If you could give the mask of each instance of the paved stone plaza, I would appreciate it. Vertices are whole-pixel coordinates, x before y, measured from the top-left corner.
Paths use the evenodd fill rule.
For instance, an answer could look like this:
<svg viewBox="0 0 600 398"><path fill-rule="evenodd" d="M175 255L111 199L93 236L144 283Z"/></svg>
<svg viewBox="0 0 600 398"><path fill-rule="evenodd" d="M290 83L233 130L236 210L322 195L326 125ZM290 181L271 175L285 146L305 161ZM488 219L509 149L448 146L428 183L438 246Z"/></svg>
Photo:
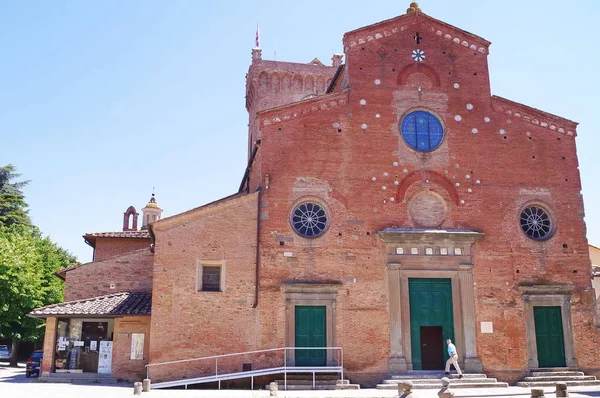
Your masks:
<svg viewBox="0 0 600 398"><path fill-rule="evenodd" d="M133 387L126 384L115 386L89 385L79 385L56 383L46 383L38 382L37 378L26 378L23 365L16 369L7 367L0 363L0 398L28 398L32 397L59 398L77 397L94 398L133 397ZM159 397L172 398L213 397L217 398L236 397L269 397L269 390L263 390L252 391L244 390L154 390L148 393L142 393L141 398ZM346 397L371 397L376 398L397 397L397 393L392 390L361 389L348 391L279 391L277 396L285 398L316 397L322 398L327 397L341 398ZM490 396L507 397L529 397L531 392L527 389L518 387L508 387L510 388L486 389L461 389L455 391L455 398ZM570 396L574 398L593 397L600 397L600 387L579 387L570 391ZM413 398L437 398L437 390L418 390L413 392ZM545 388L546 397L555 398L554 388Z"/></svg>

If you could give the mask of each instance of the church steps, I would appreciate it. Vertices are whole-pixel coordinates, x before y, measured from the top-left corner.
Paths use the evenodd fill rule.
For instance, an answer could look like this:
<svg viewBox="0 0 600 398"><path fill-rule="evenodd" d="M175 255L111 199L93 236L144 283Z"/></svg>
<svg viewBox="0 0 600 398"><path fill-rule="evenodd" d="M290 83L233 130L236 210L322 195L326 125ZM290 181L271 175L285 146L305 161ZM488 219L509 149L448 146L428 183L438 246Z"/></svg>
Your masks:
<svg viewBox="0 0 600 398"><path fill-rule="evenodd" d="M450 386L452 389L465 388L507 388L509 384L501 382L483 382L479 383L451 383ZM423 384L414 384L412 389L440 389L442 386L441 381L436 383L433 379L431 383ZM397 389L397 383L395 384L379 384L375 387L378 389Z"/></svg>
<svg viewBox="0 0 600 398"><path fill-rule="evenodd" d="M550 371L535 371L531 373L531 376L535 377L558 376L584 376L584 373L580 371L558 371L554 372Z"/></svg>
<svg viewBox="0 0 600 398"><path fill-rule="evenodd" d="M408 373L410 374L393 375L390 380L410 380L414 381L418 379L433 379L431 378L440 379L443 377L447 377L451 380L458 379L458 374L445 375L443 372L438 372L434 373L414 373L416 374ZM464 374L461 380L470 379L485 379L488 377L484 374Z"/></svg>
<svg viewBox="0 0 600 398"><path fill-rule="evenodd" d="M561 376L532 376L526 377L521 380L524 382L552 382L571 381L594 380L596 380L595 376L576 375L578 376L568 376L568 378Z"/></svg>
<svg viewBox="0 0 600 398"><path fill-rule="evenodd" d="M287 390L295 391L298 390L324 390L347 389L360 389L359 384L350 384L349 380L325 379L315 379L314 389L312 377L308 378L302 378L296 377L291 379L287 378ZM283 390L285 389L285 385L284 380L275 380L278 385L278 389Z"/></svg>
<svg viewBox="0 0 600 398"><path fill-rule="evenodd" d="M569 387L582 386L600 386L600 381L594 376L585 375L582 371L574 371L558 370L556 371L535 371L531 373L531 376L524 377L521 381L517 382L517 386L522 387L550 387L555 386L557 382L566 383Z"/></svg>
<svg viewBox="0 0 600 398"><path fill-rule="evenodd" d="M453 385L459 383L475 384L479 383L488 382L496 383L498 379L490 378L466 378L461 379L450 379L450 385ZM414 379L410 380L413 384L415 386L423 384L430 384L433 379ZM382 384L393 384L395 385L403 382L405 380L389 379L387 380L383 380Z"/></svg>
<svg viewBox="0 0 600 398"><path fill-rule="evenodd" d="M568 387L595 386L600 386L600 380L584 380L576 381L560 380L560 382L566 383ZM522 382L517 382L517 386L522 387L554 387L558 381L552 382L541 382L543 381L535 382L528 382L520 381Z"/></svg>
<svg viewBox="0 0 600 398"><path fill-rule="evenodd" d="M453 374L447 376L439 372L416 372L402 375L395 375L388 379L377 385L376 389L397 389L399 384L405 381L411 381L413 384L413 389L438 389L442 387L441 379L446 376L450 381L450 388L503 388L508 387L508 383L499 382L494 378L489 378L484 374L464 374L463 378L459 379L457 374Z"/></svg>

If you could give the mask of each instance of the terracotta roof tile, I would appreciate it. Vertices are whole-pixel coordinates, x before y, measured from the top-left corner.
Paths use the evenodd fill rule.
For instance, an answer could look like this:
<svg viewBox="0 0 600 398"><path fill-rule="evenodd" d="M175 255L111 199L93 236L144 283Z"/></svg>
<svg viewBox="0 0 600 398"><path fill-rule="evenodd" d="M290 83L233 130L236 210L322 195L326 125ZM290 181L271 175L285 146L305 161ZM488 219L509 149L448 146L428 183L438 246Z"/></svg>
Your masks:
<svg viewBox="0 0 600 398"><path fill-rule="evenodd" d="M149 239L150 237L148 230L141 230L139 231L128 231L108 232L104 232L86 233L83 237L94 237L99 238L97 237L116 238L142 238Z"/></svg>
<svg viewBox="0 0 600 398"><path fill-rule="evenodd" d="M135 315L151 315L151 292L137 291L135 292L122 292L86 299L55 304L35 309L28 316L43 318L49 316L63 315L78 316L112 316Z"/></svg>

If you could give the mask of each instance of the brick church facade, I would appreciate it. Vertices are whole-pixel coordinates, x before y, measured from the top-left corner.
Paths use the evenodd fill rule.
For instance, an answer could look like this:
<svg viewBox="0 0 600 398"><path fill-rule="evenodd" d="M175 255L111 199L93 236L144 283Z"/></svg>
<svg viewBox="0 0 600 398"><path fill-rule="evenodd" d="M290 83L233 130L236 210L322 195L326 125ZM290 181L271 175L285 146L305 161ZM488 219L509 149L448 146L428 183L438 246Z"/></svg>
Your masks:
<svg viewBox="0 0 600 398"><path fill-rule="evenodd" d="M56 362L57 346L71 347L66 333L58 343L57 323L64 317L105 318L113 340L112 375L131 379L144 373L144 365L191 358L280 347L343 347L345 373L351 381L373 385L388 375L423 369L442 369L445 357L443 342L448 337L455 341L460 364L466 372L487 373L511 384L535 368L576 368L599 375L600 332L595 324L595 309L575 140L577 123L491 94L487 60L491 42L424 14L414 2L404 15L348 32L343 37L344 55L333 55L331 67L316 59L307 64L263 60L260 48L254 48L246 85L246 106L249 113L248 166L237 194L161 220L154 201L140 231L126 222L123 232L85 235L95 248L94 262L61 272L66 281L66 303L33 311L31 315L47 319L43 373L69 368L69 362ZM213 365L196 363L152 369L153 381L196 377ZM336 361L330 351L313 355L289 353L288 362L316 366ZM269 366L270 357L247 358L254 368ZM144 353L134 357L134 344L141 344ZM234 370L241 364L224 364ZM136 216L133 208L124 217Z"/></svg>

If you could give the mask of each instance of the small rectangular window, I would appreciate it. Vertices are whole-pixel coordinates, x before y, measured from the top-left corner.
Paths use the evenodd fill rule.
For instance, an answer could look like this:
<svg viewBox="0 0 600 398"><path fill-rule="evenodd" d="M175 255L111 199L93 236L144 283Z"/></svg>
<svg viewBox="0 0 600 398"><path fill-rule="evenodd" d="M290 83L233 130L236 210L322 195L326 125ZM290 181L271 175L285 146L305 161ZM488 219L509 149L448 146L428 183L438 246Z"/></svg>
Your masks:
<svg viewBox="0 0 600 398"><path fill-rule="evenodd" d="M226 260L198 259L196 263L196 292L224 292L226 289L225 283L226 275Z"/></svg>
<svg viewBox="0 0 600 398"><path fill-rule="evenodd" d="M202 291L221 291L220 281L221 279L221 266L202 266Z"/></svg>

